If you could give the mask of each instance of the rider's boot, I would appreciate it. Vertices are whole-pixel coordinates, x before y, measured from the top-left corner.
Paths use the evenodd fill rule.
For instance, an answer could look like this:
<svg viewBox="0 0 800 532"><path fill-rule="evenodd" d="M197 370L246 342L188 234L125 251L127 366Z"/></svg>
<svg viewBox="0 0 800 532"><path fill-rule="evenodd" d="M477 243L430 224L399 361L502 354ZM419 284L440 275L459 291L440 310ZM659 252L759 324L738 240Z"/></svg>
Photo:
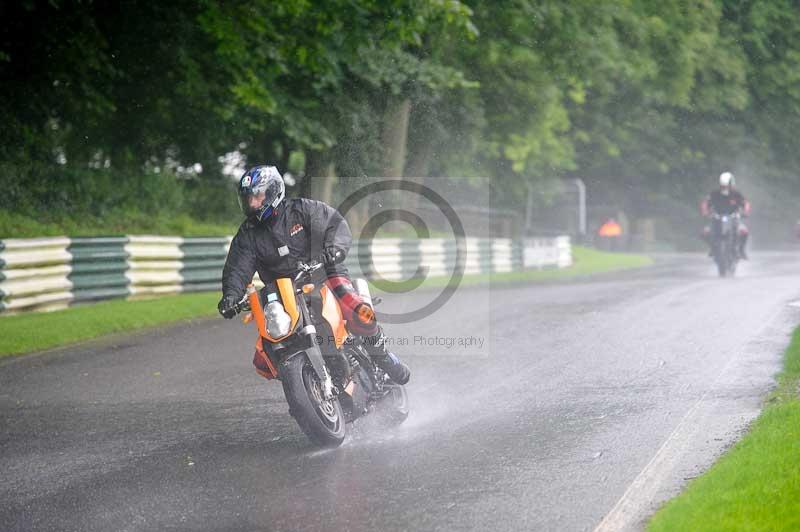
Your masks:
<svg viewBox="0 0 800 532"><path fill-rule="evenodd" d="M702 240L708 245L708 256L713 258L713 248L714 244L712 240L710 231L711 231L709 226L705 226L703 230L701 236Z"/></svg>
<svg viewBox="0 0 800 532"><path fill-rule="evenodd" d="M372 336L364 337L364 344L367 351L375 364L383 370L390 378L394 382L402 385L408 383L410 376L410 370L406 364L402 363L396 355L389 351L386 345L386 337L379 326L377 333Z"/></svg>
<svg viewBox="0 0 800 532"><path fill-rule="evenodd" d="M743 233L745 234L740 234L739 239L739 250L738 250L740 258L744 260L750 260L746 252L746 246L749 234Z"/></svg>

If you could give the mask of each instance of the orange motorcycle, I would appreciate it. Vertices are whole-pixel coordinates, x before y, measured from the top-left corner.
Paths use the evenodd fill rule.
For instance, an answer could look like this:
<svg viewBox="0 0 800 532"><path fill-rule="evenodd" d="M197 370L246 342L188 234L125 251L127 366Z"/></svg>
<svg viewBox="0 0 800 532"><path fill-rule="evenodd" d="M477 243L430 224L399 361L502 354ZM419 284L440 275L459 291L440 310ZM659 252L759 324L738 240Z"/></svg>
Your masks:
<svg viewBox="0 0 800 532"><path fill-rule="evenodd" d="M343 442L349 424L373 411L385 425L397 425L405 421L409 412L407 394L404 387L391 381L384 371L375 365L365 349L362 339L349 333L339 303L325 282L322 263L300 264L294 278L279 278L259 291L251 284L242 300L236 306L236 312L245 312L244 323L254 322L259 331L255 356L259 373L267 378L281 380L290 413L311 442L324 447L337 447ZM367 302L360 304L353 314L353 319L361 320L364 325L372 325L376 319L365 282L359 281L355 284Z"/></svg>

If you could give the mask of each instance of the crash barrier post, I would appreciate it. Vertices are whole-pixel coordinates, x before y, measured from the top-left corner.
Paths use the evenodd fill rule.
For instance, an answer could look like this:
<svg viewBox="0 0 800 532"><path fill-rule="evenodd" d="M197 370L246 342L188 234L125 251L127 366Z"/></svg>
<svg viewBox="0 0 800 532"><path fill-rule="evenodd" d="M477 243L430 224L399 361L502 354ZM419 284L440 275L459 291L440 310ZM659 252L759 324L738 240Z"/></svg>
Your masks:
<svg viewBox="0 0 800 532"><path fill-rule="evenodd" d="M70 305L116 298L136 298L175 293L219 290L223 267L232 237L189 238L154 236L124 236L120 237L77 238L62 237L0 240L0 316L30 311L62 309ZM346 262L352 276L395 281L407 279L417 274L427 277L449 277L456 269L460 248L464 275L516 271L524 269L561 268L572 265L570 237L505 239L465 238L459 243L451 239L397 239L385 238L354 242Z"/></svg>

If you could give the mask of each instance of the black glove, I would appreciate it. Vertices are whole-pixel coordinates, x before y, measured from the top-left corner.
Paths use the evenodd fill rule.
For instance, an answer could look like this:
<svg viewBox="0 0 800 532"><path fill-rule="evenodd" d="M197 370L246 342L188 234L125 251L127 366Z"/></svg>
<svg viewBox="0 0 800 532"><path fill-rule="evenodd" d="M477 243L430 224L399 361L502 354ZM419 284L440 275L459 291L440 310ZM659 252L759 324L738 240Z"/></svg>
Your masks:
<svg viewBox="0 0 800 532"><path fill-rule="evenodd" d="M331 266L337 264L341 262L345 259L346 253L342 249L331 246L324 250L323 257L323 261L326 266Z"/></svg>
<svg viewBox="0 0 800 532"><path fill-rule="evenodd" d="M235 307L237 303L237 299L233 295L228 295L221 299L218 305L218 310L221 315L226 319L231 319L235 316L237 312Z"/></svg>

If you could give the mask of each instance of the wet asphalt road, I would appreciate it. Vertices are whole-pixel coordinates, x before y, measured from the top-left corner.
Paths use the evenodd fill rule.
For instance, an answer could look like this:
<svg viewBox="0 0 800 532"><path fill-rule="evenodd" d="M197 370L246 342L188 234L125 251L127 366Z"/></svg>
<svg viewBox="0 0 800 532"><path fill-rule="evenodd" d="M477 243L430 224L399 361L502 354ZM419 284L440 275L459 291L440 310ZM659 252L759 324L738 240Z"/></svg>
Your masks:
<svg viewBox="0 0 800 532"><path fill-rule="evenodd" d="M462 288L443 309L416 324L387 326L398 351L412 366L411 417L402 427L386 432L359 422L341 449L320 452L312 448L288 415L280 384L257 377L250 364L254 332L237 321L208 320L21 358L0 364L0 530L138 531L143 530L577 530L637 528L657 505L710 465L752 419L777 370L792 327L800 321L800 309L787 304L800 298L800 254L755 254L734 279L717 279L708 258L697 256L664 258L656 268L569 284ZM428 292L390 298L379 311L409 311L432 299Z"/></svg>

